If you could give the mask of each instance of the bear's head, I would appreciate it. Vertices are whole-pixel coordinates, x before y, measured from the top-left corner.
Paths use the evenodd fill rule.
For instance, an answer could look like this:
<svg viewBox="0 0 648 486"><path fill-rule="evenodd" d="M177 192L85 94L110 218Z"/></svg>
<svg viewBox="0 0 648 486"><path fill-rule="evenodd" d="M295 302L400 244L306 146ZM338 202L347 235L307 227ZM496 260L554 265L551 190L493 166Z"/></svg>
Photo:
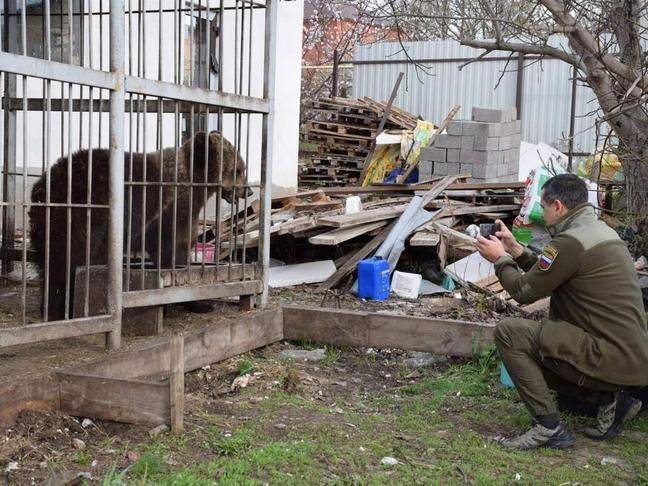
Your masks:
<svg viewBox="0 0 648 486"><path fill-rule="evenodd" d="M211 131L208 136L209 144L207 151L207 161L205 156L205 141L206 135L203 131L196 134L194 140L194 181L199 183L205 181L205 171L207 175L207 182L211 184L217 184L222 176L222 196L230 205L235 197L241 199L252 195L252 189L244 187L247 181L246 166L245 162L232 144L216 131Z"/></svg>

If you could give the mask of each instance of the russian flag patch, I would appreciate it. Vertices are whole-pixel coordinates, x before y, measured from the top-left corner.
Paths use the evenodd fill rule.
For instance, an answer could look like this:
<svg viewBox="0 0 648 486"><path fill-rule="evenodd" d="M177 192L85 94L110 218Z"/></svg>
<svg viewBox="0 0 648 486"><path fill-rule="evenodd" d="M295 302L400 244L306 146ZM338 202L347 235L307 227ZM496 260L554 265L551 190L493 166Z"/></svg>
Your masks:
<svg viewBox="0 0 648 486"><path fill-rule="evenodd" d="M541 271L545 271L549 270L556 258L558 254L558 250L553 246L547 245L543 250L542 254L539 257L538 262L538 266Z"/></svg>

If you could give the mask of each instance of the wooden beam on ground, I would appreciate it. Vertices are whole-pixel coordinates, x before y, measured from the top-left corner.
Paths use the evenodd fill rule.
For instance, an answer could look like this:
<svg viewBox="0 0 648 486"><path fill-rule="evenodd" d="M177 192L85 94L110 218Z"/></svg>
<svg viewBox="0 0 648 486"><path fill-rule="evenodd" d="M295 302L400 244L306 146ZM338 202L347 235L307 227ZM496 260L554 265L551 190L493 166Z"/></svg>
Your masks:
<svg viewBox="0 0 648 486"><path fill-rule="evenodd" d="M386 227L382 229L380 233L358 250L330 277L318 287L321 290L329 289L335 286L348 275L354 271L359 261L365 258L379 247L387 237L394 226L396 222L392 222Z"/></svg>
<svg viewBox="0 0 648 486"><path fill-rule="evenodd" d="M282 339L282 322L281 309L277 308L256 312L252 312L244 316L217 323L203 331L186 334L184 338L184 371L188 372L199 368L272 343ZM154 340L149 346L131 351L114 354L107 358L91 363L84 363L80 369L70 368L70 372L83 372L89 375L130 379L156 378L161 379L169 376L171 368L168 337Z"/></svg>
<svg viewBox="0 0 648 486"><path fill-rule="evenodd" d="M372 231L386 225L388 221L378 221L349 227L345 227L319 234L308 239L310 244L317 245L336 245Z"/></svg>
<svg viewBox="0 0 648 486"><path fill-rule="evenodd" d="M299 340L305 339L321 343L365 347L391 347L405 350L422 351L451 356L469 357L480 351L484 345L493 343L495 324L481 323L444 319L436 319L389 314L296 306L287 306L283 308L284 322L284 339Z"/></svg>
<svg viewBox="0 0 648 486"><path fill-rule="evenodd" d="M70 415L128 423L163 424L168 424L170 420L170 407L169 384L155 383L145 381L110 378L77 373L59 373L60 410Z"/></svg>

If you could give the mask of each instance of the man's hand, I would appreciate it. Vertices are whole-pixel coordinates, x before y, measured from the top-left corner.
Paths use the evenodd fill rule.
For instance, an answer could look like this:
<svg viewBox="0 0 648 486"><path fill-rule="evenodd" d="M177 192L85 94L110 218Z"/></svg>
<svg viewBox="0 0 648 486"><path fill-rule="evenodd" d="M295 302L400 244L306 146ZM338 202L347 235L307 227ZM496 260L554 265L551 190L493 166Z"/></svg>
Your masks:
<svg viewBox="0 0 648 486"><path fill-rule="evenodd" d="M524 248L521 244L517 242L515 238L511 232L501 220L496 220L494 223L499 224L500 230L495 233L495 234L502 244L504 249L506 253L510 254L514 258L519 257L523 252Z"/></svg>
<svg viewBox="0 0 648 486"><path fill-rule="evenodd" d="M477 238L476 248L483 257L489 261L493 263L500 257L506 255L506 251L502 242L498 238L494 236L490 236L490 239L486 239L480 235Z"/></svg>

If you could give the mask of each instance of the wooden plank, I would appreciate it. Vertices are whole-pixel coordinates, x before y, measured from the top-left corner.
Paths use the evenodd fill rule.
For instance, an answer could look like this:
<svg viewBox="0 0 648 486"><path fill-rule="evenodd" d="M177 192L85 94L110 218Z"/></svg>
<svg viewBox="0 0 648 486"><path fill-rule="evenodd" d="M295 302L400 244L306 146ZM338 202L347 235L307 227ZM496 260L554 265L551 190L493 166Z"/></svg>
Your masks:
<svg viewBox="0 0 648 486"><path fill-rule="evenodd" d="M382 185L374 185L365 187L359 186L348 186L323 188L321 189L325 194L332 195L359 194L364 193L371 194L410 193L427 190L432 188L433 184L410 185L392 184L386 184ZM504 182L482 183L465 183L461 182L450 185L447 190L486 190L509 189L520 190L525 188L525 182Z"/></svg>
<svg viewBox="0 0 648 486"><path fill-rule="evenodd" d="M168 384L154 383L144 381L110 378L68 372L58 374L60 399L60 410L70 415L130 423L143 423L155 425L169 423L170 400Z"/></svg>
<svg viewBox="0 0 648 486"><path fill-rule="evenodd" d="M170 418L170 424L172 432L176 434L181 434L183 430L184 400L184 338L180 333L171 337L169 345L170 349L170 364L171 366L169 384Z"/></svg>
<svg viewBox="0 0 648 486"><path fill-rule="evenodd" d="M464 244L474 247L477 240L468 235L461 232L440 224L433 222L434 227L439 233L444 234L447 238L460 241Z"/></svg>
<svg viewBox="0 0 648 486"><path fill-rule="evenodd" d="M368 233L373 230L380 228L386 225L387 221L379 221L345 228L340 228L314 236L308 239L310 244L317 245L336 245L345 241L347 241L361 235Z"/></svg>
<svg viewBox="0 0 648 486"><path fill-rule="evenodd" d="M423 230L417 232L412 235L409 241L410 246L417 246L434 247L439 243L440 237L439 233L434 231L427 230Z"/></svg>
<svg viewBox="0 0 648 486"><path fill-rule="evenodd" d="M444 216L454 216L493 212L508 211L519 211L521 206L518 204L505 204L503 205L486 205L482 206L466 205L457 206L457 205L446 206L443 212Z"/></svg>
<svg viewBox="0 0 648 486"><path fill-rule="evenodd" d="M3 347L60 339L108 332L112 330L113 326L111 317L106 315L50 322L44 323L27 325L20 327L8 328L0 329L0 347Z"/></svg>
<svg viewBox="0 0 648 486"><path fill-rule="evenodd" d="M195 300L212 299L235 296L257 294L262 291L262 282L255 280L240 282L227 282L205 285L200 285L188 287L170 287L162 289L158 289L128 292L123 293L123 304L124 308L142 307L192 301Z"/></svg>
<svg viewBox="0 0 648 486"><path fill-rule="evenodd" d="M443 319L436 319L389 314L296 306L287 306L283 308L284 318L284 338L292 340L308 340L336 345L372 347L392 347L406 350L430 352L444 355L468 357L481 350L483 346L493 342L495 325L483 323Z"/></svg>
<svg viewBox="0 0 648 486"><path fill-rule="evenodd" d="M405 204L396 206L369 210L347 215L324 216L316 218L317 224L340 228L378 221L382 221L398 217L409 206Z"/></svg>
<svg viewBox="0 0 648 486"><path fill-rule="evenodd" d="M358 262L366 257L379 247L387 237L394 226L396 222L392 222L387 227L383 228L381 232L357 251L328 279L317 288L321 290L331 288L338 284L341 280L354 271Z"/></svg>

